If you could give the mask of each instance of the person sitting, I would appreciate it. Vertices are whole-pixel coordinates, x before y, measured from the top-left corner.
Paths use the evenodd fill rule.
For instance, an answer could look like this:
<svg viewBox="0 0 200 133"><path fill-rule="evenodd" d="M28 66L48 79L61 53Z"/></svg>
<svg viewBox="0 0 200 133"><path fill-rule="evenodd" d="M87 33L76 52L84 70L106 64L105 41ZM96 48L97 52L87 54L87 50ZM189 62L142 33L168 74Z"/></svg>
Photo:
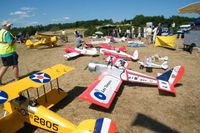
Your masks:
<svg viewBox="0 0 200 133"><path fill-rule="evenodd" d="M82 48L83 44L84 40L83 42L82 35L80 35L76 38L75 42L76 46L76 48Z"/></svg>

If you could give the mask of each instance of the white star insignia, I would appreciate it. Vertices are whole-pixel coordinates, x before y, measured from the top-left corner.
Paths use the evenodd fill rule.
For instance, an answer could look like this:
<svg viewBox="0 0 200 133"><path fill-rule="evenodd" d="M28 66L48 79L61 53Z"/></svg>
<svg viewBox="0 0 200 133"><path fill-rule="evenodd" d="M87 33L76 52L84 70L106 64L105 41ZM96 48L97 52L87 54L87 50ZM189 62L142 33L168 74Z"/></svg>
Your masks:
<svg viewBox="0 0 200 133"><path fill-rule="evenodd" d="M7 98L0 96L0 100L6 100Z"/></svg>
<svg viewBox="0 0 200 133"><path fill-rule="evenodd" d="M40 74L32 74L35 76L31 79L38 79L42 84L44 80L47 79L51 79L49 78L44 76L44 73ZM38 76L40 76L44 78L38 78Z"/></svg>

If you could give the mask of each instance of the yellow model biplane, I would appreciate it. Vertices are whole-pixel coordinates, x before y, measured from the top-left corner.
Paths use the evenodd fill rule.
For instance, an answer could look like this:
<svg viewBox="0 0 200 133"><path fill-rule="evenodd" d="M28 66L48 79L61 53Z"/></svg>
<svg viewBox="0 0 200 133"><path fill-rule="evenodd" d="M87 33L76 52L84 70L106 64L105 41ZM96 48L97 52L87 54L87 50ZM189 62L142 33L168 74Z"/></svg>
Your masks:
<svg viewBox="0 0 200 133"><path fill-rule="evenodd" d="M42 71L32 74L27 77L20 80L1 87L0 88L0 104L3 104L3 115L0 119L0 133L12 133L17 131L23 127L25 123L28 123L35 126L51 132L74 133L92 133L90 132L99 133L112 133L116 132L116 126L114 122L107 118L92 119L86 120L82 122L77 126L55 113L49 109L64 98L68 94L59 88L58 77L70 71L74 68L59 64Z"/></svg>
<svg viewBox="0 0 200 133"><path fill-rule="evenodd" d="M33 38L26 40L25 45L26 43L27 48L38 47L36 46L46 45L50 47L54 47L58 44L56 44L58 40L58 39L57 35L50 35L38 33L39 34L37 34L31 37Z"/></svg>

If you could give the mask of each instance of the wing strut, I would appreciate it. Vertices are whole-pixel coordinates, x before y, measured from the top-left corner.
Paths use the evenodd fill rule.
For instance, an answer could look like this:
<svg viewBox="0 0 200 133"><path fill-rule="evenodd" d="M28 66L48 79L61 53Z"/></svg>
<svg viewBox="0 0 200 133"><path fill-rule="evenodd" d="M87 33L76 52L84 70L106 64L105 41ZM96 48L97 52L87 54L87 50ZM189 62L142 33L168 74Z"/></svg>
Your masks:
<svg viewBox="0 0 200 133"><path fill-rule="evenodd" d="M43 85L43 89L45 98L45 102L47 102L47 98L46 93L45 85Z"/></svg>
<svg viewBox="0 0 200 133"><path fill-rule="evenodd" d="M58 79L57 77L56 79L57 86L58 90L59 95L60 93L60 89Z"/></svg>

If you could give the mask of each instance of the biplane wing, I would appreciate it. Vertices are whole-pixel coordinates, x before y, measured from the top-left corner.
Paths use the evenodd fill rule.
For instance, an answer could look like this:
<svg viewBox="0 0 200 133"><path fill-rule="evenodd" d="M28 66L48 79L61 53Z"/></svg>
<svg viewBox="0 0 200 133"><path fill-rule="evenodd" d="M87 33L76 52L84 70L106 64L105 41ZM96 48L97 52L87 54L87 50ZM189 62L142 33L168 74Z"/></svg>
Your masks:
<svg viewBox="0 0 200 133"><path fill-rule="evenodd" d="M67 66L66 66L62 64L59 64L44 70L43 71L32 74L31 75L16 82L11 83L5 86L0 87L0 93L6 92L5 93L9 94L8 95L4 102L7 102L18 97L19 97L20 92L21 92L27 89L32 87L34 88L38 88L44 85L44 83L50 82L50 81L55 79L70 71L74 69L74 68Z"/></svg>
<svg viewBox="0 0 200 133"><path fill-rule="evenodd" d="M83 99L98 105L107 108L109 108L115 96L119 89L122 82L122 80L120 78L113 75L111 75L105 72L106 73L102 73L97 79L97 80L90 85L88 87L79 97Z"/></svg>

